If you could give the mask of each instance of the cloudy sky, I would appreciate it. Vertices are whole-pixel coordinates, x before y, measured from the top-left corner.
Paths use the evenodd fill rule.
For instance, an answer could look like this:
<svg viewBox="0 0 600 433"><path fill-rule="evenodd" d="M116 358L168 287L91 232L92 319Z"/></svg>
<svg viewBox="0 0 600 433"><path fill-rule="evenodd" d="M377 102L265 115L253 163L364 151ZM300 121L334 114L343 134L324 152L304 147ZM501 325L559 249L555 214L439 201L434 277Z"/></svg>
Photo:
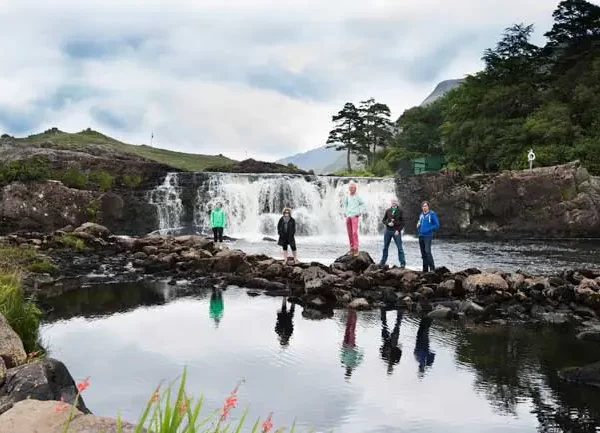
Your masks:
<svg viewBox="0 0 600 433"><path fill-rule="evenodd" d="M102 0L55 0L47 3L36 0L0 0L0 37L3 42L0 52L0 132L18 136L39 132L54 126L71 133L90 127L129 143L148 143L153 130L157 147L196 153L224 154L237 159L248 157L273 160L323 145L331 125L331 116L347 101L357 102L372 97L389 105L395 118L407 108L419 104L441 80L460 77L480 69L482 50L495 44L504 28L518 21L536 25L535 41L541 43L558 0L328 0Z"/></svg>

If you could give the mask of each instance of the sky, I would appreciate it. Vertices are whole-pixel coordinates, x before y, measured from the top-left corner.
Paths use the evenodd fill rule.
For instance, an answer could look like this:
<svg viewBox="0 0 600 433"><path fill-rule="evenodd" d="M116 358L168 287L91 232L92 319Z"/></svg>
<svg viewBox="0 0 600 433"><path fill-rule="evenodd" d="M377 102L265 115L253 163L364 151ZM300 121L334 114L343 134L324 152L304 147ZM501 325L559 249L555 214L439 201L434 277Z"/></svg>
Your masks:
<svg viewBox="0 0 600 433"><path fill-rule="evenodd" d="M495 46L504 28L519 22L535 25L534 42L542 44L544 34L551 26L558 0L333 0L56 0L49 2L26 0L0 0L0 37L4 44L0 53L0 132L21 137L55 127L71 133L90 128L132 144L148 144L153 131L154 146L191 153L222 154L237 159L253 158L271 161L324 145L332 125L331 118L347 102L357 103L371 97L390 106L394 120L406 109L421 103L441 80L459 78L482 69L481 55L486 48Z"/></svg>

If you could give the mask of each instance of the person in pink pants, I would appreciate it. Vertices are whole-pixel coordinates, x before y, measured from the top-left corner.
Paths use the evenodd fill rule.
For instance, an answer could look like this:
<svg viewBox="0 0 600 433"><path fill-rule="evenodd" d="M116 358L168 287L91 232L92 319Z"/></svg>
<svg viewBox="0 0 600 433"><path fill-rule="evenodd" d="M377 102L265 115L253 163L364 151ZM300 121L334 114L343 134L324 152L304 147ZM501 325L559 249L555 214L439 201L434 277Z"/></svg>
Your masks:
<svg viewBox="0 0 600 433"><path fill-rule="evenodd" d="M364 201L360 198L356 192L357 188L355 183L350 183L348 196L344 199L344 212L346 219L346 225L349 241L351 254L354 256L359 256L359 241L358 237L359 223L359 216L364 213Z"/></svg>

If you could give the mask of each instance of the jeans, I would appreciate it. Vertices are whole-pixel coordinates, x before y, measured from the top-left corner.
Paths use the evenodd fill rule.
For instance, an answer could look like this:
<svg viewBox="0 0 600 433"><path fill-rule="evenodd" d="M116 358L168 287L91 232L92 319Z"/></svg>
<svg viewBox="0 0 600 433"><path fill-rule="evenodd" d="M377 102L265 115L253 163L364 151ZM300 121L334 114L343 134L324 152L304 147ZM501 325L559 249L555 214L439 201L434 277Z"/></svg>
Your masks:
<svg viewBox="0 0 600 433"><path fill-rule="evenodd" d="M406 265L404 252L403 250L401 233L395 236L395 230L386 228L384 235L384 244L382 256L380 263L382 266L387 262L388 256L389 246L393 237L398 250L398 256L399 262L402 267Z"/></svg>
<svg viewBox="0 0 600 433"><path fill-rule="evenodd" d="M434 260L431 251L432 237L427 237L419 236L419 242L423 264L423 272L434 271L435 267Z"/></svg>
<svg viewBox="0 0 600 433"><path fill-rule="evenodd" d="M350 245L350 249L355 250L359 249L358 231L359 219L359 215L355 216L346 218L346 226Z"/></svg>
<svg viewBox="0 0 600 433"><path fill-rule="evenodd" d="M223 227L213 227L214 242L223 242Z"/></svg>

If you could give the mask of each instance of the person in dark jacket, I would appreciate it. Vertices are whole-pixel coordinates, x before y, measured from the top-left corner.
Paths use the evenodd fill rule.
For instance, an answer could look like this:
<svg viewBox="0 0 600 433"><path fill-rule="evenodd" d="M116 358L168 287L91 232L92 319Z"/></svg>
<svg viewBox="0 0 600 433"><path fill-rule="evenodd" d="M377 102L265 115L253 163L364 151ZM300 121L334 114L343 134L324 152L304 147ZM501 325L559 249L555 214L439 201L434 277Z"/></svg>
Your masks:
<svg viewBox="0 0 600 433"><path fill-rule="evenodd" d="M406 266L405 256L402 243L402 231L404 227L404 221L403 214L398 205L398 200L394 198L391 202L391 207L387 209L383 218L382 221L385 226L383 251L380 265L384 265L387 261L388 257L389 246L392 239L394 239L398 252L398 258L401 269Z"/></svg>
<svg viewBox="0 0 600 433"><path fill-rule="evenodd" d="M423 262L423 272L434 271L435 267L433 256L431 250L431 246L434 233L436 231L441 227L436 213L430 209L429 202L425 201L422 204L422 213L417 224L417 228L420 248Z"/></svg>
<svg viewBox="0 0 600 433"><path fill-rule="evenodd" d="M294 263L298 264L296 243L295 240L296 224L294 219L291 215L291 211L288 207L283 209L283 214L278 223L278 232L279 238L278 243L283 249L283 258L286 263L288 259L288 246L291 248L294 260Z"/></svg>

